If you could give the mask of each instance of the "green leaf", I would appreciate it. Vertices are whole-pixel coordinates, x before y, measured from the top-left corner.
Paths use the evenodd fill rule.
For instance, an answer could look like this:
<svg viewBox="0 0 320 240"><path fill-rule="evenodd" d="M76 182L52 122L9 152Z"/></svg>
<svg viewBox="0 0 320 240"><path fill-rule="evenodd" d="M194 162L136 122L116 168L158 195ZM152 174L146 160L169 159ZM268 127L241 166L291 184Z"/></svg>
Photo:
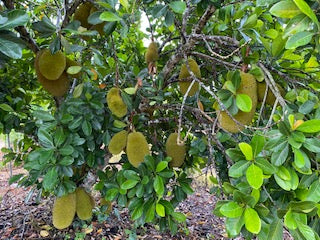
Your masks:
<svg viewBox="0 0 320 240"><path fill-rule="evenodd" d="M156 213L161 217L165 217L165 208L162 204L158 203L156 205Z"/></svg>
<svg viewBox="0 0 320 240"><path fill-rule="evenodd" d="M243 213L244 209L239 205L235 202L233 202L233 201L223 205L220 209L220 213L224 216L230 218L235 218L240 217Z"/></svg>
<svg viewBox="0 0 320 240"><path fill-rule="evenodd" d="M320 184L319 180L315 181L311 184L311 185L304 200L316 202L318 203L320 200Z"/></svg>
<svg viewBox="0 0 320 240"><path fill-rule="evenodd" d="M250 208L246 208L244 214L244 220L246 229L250 232L254 234L258 234L260 232L261 228L261 221L258 214L254 209Z"/></svg>
<svg viewBox="0 0 320 240"><path fill-rule="evenodd" d="M80 72L82 68L81 66L71 66L67 69L67 73L72 75L76 74Z"/></svg>
<svg viewBox="0 0 320 240"><path fill-rule="evenodd" d="M311 41L314 34L314 33L306 31L301 31L303 32L299 32L290 37L286 43L285 48L288 49L294 49L300 46L303 46L307 44Z"/></svg>
<svg viewBox="0 0 320 240"><path fill-rule="evenodd" d="M319 153L320 153L320 139L314 138L306 138L306 139L303 145L305 148L312 152Z"/></svg>
<svg viewBox="0 0 320 240"><path fill-rule="evenodd" d="M9 184L10 185L15 182L16 182L21 179L24 175L25 174L16 174L18 175L14 175L11 177L10 178L8 182Z"/></svg>
<svg viewBox="0 0 320 240"><path fill-rule="evenodd" d="M122 6L127 10L128 10L130 6L128 0L121 0L119 1Z"/></svg>
<svg viewBox="0 0 320 240"><path fill-rule="evenodd" d="M92 128L91 124L88 120L84 120L82 124L82 129L83 133L87 136L90 136L92 133Z"/></svg>
<svg viewBox="0 0 320 240"><path fill-rule="evenodd" d="M22 26L26 24L29 20L29 16L25 11L21 10L11 10L8 14L7 16L8 20L4 23L0 25L0 30L2 30L6 29L6 30L17 27L18 26Z"/></svg>
<svg viewBox="0 0 320 240"><path fill-rule="evenodd" d="M174 212L172 213L171 214L171 215L176 221L181 223L186 221L186 216L182 213L178 212Z"/></svg>
<svg viewBox="0 0 320 240"><path fill-rule="evenodd" d="M10 112L14 112L14 111L11 106L7 105L9 104L2 103L1 105L0 103L0 108L5 111Z"/></svg>
<svg viewBox="0 0 320 240"><path fill-rule="evenodd" d="M45 190L48 191L52 191L55 186L57 183L59 179L58 176L58 174L55 168L51 168L45 175L43 179L42 185Z"/></svg>
<svg viewBox="0 0 320 240"><path fill-rule="evenodd" d="M288 156L289 151L289 147L287 142L282 149L279 150L281 151L275 152L273 153L271 157L271 163L276 166L279 166L283 164L286 160Z"/></svg>
<svg viewBox="0 0 320 240"><path fill-rule="evenodd" d="M186 8L186 3L182 1L173 1L172 3L171 1L169 5L174 12L179 14L183 14Z"/></svg>
<svg viewBox="0 0 320 240"><path fill-rule="evenodd" d="M302 234L307 240L316 240L315 234L312 228L307 225L302 223L299 221L297 221L297 226L299 230Z"/></svg>
<svg viewBox="0 0 320 240"><path fill-rule="evenodd" d="M313 120L309 120L304 122L300 125L299 126L296 130L306 133L315 133L320 131L320 119L311 119Z"/></svg>
<svg viewBox="0 0 320 240"><path fill-rule="evenodd" d="M70 145L67 145L59 149L60 154L64 156L70 155L74 152L74 148Z"/></svg>
<svg viewBox="0 0 320 240"><path fill-rule="evenodd" d="M305 163L304 155L301 150L294 148L293 147L294 157L294 162L298 168L300 168L304 167Z"/></svg>
<svg viewBox="0 0 320 240"><path fill-rule="evenodd" d="M268 160L262 158L258 158L255 160L255 164L261 168L263 170L264 174L266 174L270 175L274 173L275 173L276 169Z"/></svg>
<svg viewBox="0 0 320 240"><path fill-rule="evenodd" d="M256 26L257 24L257 18L258 20L257 14L252 14L254 15L249 16L245 23L243 24L242 28L252 28Z"/></svg>
<svg viewBox="0 0 320 240"><path fill-rule="evenodd" d="M253 153L253 157L255 158L262 150L263 149L265 144L265 140L264 136L257 134L255 134L251 141L250 145L251 145Z"/></svg>
<svg viewBox="0 0 320 240"><path fill-rule="evenodd" d="M125 88L124 90L127 94L132 95L134 95L135 94L137 89L133 87L128 87L130 88Z"/></svg>
<svg viewBox="0 0 320 240"><path fill-rule="evenodd" d="M308 29L311 21L310 20L305 14L299 14L290 20L285 29L283 37L286 38L291 35L295 34L298 32L304 31Z"/></svg>
<svg viewBox="0 0 320 240"><path fill-rule="evenodd" d="M319 31L320 29L320 27L318 19L314 12L307 3L303 0L293 0L296 5L301 11L302 12L306 15L317 25L318 29Z"/></svg>
<svg viewBox="0 0 320 240"><path fill-rule="evenodd" d="M82 83L78 85L77 85L74 90L73 93L73 97L75 98L79 98L81 95L83 91L84 84Z"/></svg>
<svg viewBox="0 0 320 240"><path fill-rule="evenodd" d="M74 158L70 156L65 156L65 158L64 156L60 162L59 160L59 164L64 166L68 166L72 164L74 162Z"/></svg>
<svg viewBox="0 0 320 240"><path fill-rule="evenodd" d="M121 188L126 190L129 189L130 189L136 186L139 181L137 180L130 179L126 180L122 185L121 183Z"/></svg>
<svg viewBox="0 0 320 240"><path fill-rule="evenodd" d="M152 222L153 218L154 220L155 214L155 205L154 202L148 210L147 209L145 221L146 223L151 222Z"/></svg>
<svg viewBox="0 0 320 240"><path fill-rule="evenodd" d="M19 44L8 39L4 36L0 35L0 52L1 52L5 55L9 57L9 58L18 59L22 57L22 49L21 44Z"/></svg>
<svg viewBox="0 0 320 240"><path fill-rule="evenodd" d="M133 221L141 217L143 213L144 206L143 203L142 204L136 207L133 211L131 217Z"/></svg>
<svg viewBox="0 0 320 240"><path fill-rule="evenodd" d="M54 145L53 146L53 141L52 137L46 129L40 128L38 131L38 137L41 144L46 147L53 147Z"/></svg>
<svg viewBox="0 0 320 240"><path fill-rule="evenodd" d="M159 196L162 196L164 193L164 185L162 177L161 177L157 175L155 178L154 184L153 185L154 189Z"/></svg>
<svg viewBox="0 0 320 240"><path fill-rule="evenodd" d="M121 18L116 14L112 12L108 11L104 11L106 12L101 13L100 18L101 20L109 22L114 22L122 20L122 18Z"/></svg>
<svg viewBox="0 0 320 240"><path fill-rule="evenodd" d="M168 162L166 161L162 161L158 163L156 168L156 172L160 172L166 168L167 168L168 164Z"/></svg>
<svg viewBox="0 0 320 240"><path fill-rule="evenodd" d="M286 18L291 18L301 13L301 11L300 10L292 0L285 0L281 1L272 6L271 10L270 8L270 13L273 15L277 17Z"/></svg>
<svg viewBox="0 0 320 240"><path fill-rule="evenodd" d="M242 216L238 218L227 218L226 221L225 226L226 224L226 229L228 236L233 238L238 236L239 235L243 225L244 225L244 217Z"/></svg>
<svg viewBox="0 0 320 240"><path fill-rule="evenodd" d="M229 176L234 178L238 178L244 175L245 172L248 167L249 167L250 163L250 162L243 160L238 162L237 162L230 167L229 170L228 174Z"/></svg>
<svg viewBox="0 0 320 240"><path fill-rule="evenodd" d="M284 219L284 223L287 228L291 230L295 230L297 228L297 224L295 218L294 219L294 215L291 210L290 208L289 211L285 214Z"/></svg>
<svg viewBox="0 0 320 240"><path fill-rule="evenodd" d="M270 224L270 226L269 231L267 239L270 240L283 240L283 224L281 220L277 218Z"/></svg>
<svg viewBox="0 0 320 240"><path fill-rule="evenodd" d="M242 142L238 144L241 151L244 155L246 158L246 160L253 160L253 153L251 145L247 144L249 143Z"/></svg>
<svg viewBox="0 0 320 240"><path fill-rule="evenodd" d="M253 164L247 169L246 174L246 178L251 187L255 189L259 189L262 186L263 182L263 171L257 166Z"/></svg>
<svg viewBox="0 0 320 240"><path fill-rule="evenodd" d="M140 177L139 177L138 173L132 170L126 170L123 172L123 176L127 179L136 180L136 181L140 181Z"/></svg>
<svg viewBox="0 0 320 240"><path fill-rule="evenodd" d="M252 108L252 101L250 97L246 94L237 94L236 97L236 102L237 106L241 111L246 112L250 112Z"/></svg>
<svg viewBox="0 0 320 240"><path fill-rule="evenodd" d="M272 42L271 50L272 56L276 57L280 55L282 52L284 50L287 39L282 37L284 36L283 35L279 33L278 35Z"/></svg>

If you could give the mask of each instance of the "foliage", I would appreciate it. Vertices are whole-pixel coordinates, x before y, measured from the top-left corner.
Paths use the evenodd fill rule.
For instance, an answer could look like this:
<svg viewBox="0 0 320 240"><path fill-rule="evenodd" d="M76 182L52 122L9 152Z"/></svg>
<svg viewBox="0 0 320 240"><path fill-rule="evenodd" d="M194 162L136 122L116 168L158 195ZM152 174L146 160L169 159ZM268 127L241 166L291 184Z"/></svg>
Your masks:
<svg viewBox="0 0 320 240"><path fill-rule="evenodd" d="M212 192L223 199L216 204L214 214L226 218L226 227L229 237L243 236L248 239L282 239L284 226L297 239L319 239L320 199L319 181L320 131L319 39L318 0L292 0L220 1L216 0L156 1L105 0L95 2L96 10L87 19L87 29L78 21L72 21L72 15L81 1L28 1L18 4L5 0L2 5L4 9L0 14L0 133L21 132L25 136L16 149L5 149L7 161L12 161L28 170L28 174L15 176L9 182L17 182L22 186L33 186L33 191L37 190L38 198L50 195L63 196L84 185L99 191L105 200L117 202L119 208L128 208L136 226L152 223L175 233L187 217L175 210L176 205L192 193L190 172L213 167L217 174L212 180L215 185ZM43 90L36 78L33 53L48 48L53 53L61 50L69 58L80 63L66 70L73 83L68 94L61 98L53 98ZM222 130L219 120L220 109L229 115L231 121L238 112L251 112L254 104L248 94L237 93L241 82L240 71L251 73L258 82L264 81L277 100L270 107L264 100L258 104L251 126L239 126L239 133L232 134ZM118 162L112 162L108 147L111 137L122 130L142 132L150 145L151 151L137 168L129 163L125 151ZM182 168L170 168L170 157L166 157L165 144L167 137L176 131L188 150ZM116 86L129 112L124 116L112 114L106 101L107 91ZM150 41L157 42L158 62L145 63L144 56ZM184 97L179 90L179 73L182 65L188 70L184 81L190 83ZM188 63L189 56L199 65L202 74L194 74ZM201 88L194 96L187 96L194 83ZM95 176L94 183L88 184L89 175ZM282 97L278 85L286 90ZM146 33L140 30L147 24ZM142 23L145 14L148 19ZM97 30L100 23L102 31Z"/></svg>

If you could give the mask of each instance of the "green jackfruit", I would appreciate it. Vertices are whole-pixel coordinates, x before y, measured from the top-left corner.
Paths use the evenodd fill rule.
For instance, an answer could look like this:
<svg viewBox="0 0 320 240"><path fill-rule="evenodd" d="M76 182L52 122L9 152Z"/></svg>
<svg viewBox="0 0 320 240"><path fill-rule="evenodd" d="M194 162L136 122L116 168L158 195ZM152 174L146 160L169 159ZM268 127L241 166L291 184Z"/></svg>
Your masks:
<svg viewBox="0 0 320 240"><path fill-rule="evenodd" d="M111 140L108 146L108 148L109 152L115 155L120 153L126 146L127 142L127 135L128 135L127 131L123 130L114 135Z"/></svg>
<svg viewBox="0 0 320 240"><path fill-rule="evenodd" d="M155 42L151 42L148 47L145 55L145 60L147 64L152 63L150 62L155 62L157 61L159 57L158 52L158 48L156 43Z"/></svg>
<svg viewBox="0 0 320 240"><path fill-rule="evenodd" d="M94 6L91 2L87 2L80 5L79 6L76 10L73 17L73 20L77 20L80 21L81 26L85 28L89 29L92 25L88 23L88 18L90 15L91 8Z"/></svg>
<svg viewBox="0 0 320 240"><path fill-rule="evenodd" d="M74 193L70 193L70 194L60 197L55 200L52 212L53 226L58 229L63 229L68 227L71 225L75 215L76 211L76 194Z"/></svg>
<svg viewBox="0 0 320 240"><path fill-rule="evenodd" d="M252 107L250 112L242 112L240 109L237 114L233 116L236 120L245 125L250 125L254 116L256 109L258 99L257 92L257 84L255 79L254 76L248 73L241 72L241 81L238 91L237 89L237 94L246 94L251 98L252 102ZM218 120L221 127L225 130L232 133L237 133L243 130L245 128L244 127L240 125L236 125L238 124L232 120L226 112L223 111L219 113Z"/></svg>
<svg viewBox="0 0 320 240"><path fill-rule="evenodd" d="M266 88L266 83L264 82L260 82L257 84L258 100L259 102L263 102L264 97ZM273 106L274 103L276 98L272 91L268 88L266 100L266 104ZM285 91L284 90L280 85L276 83L276 85L278 88L282 96L285 95Z"/></svg>
<svg viewBox="0 0 320 240"><path fill-rule="evenodd" d="M110 89L107 95L107 103L110 110L114 115L120 118L126 115L127 113L127 107L122 98L120 94L120 89L114 87Z"/></svg>
<svg viewBox="0 0 320 240"><path fill-rule="evenodd" d="M78 217L82 220L87 220L91 218L92 216L92 208L93 210L92 198L90 194L86 192L83 188L79 187L76 190L76 212Z"/></svg>
<svg viewBox="0 0 320 240"><path fill-rule="evenodd" d="M66 58L62 52L60 51L56 52L55 54L51 54L51 52L48 48L44 50L40 52L42 53L39 56L38 65L40 73L47 79L50 80L57 80L61 75L64 71L66 66Z"/></svg>
<svg viewBox="0 0 320 240"><path fill-rule="evenodd" d="M173 167L179 167L183 165L185 159L186 153L186 147L184 144L180 146L177 143L178 134L176 133L171 133L168 138L166 142L166 150L167 156L171 157L172 159L169 163L170 166Z"/></svg>
<svg viewBox="0 0 320 240"><path fill-rule="evenodd" d="M128 157L129 162L135 167L138 167L139 164L144 161L145 156L150 154L148 142L147 141L143 134L139 132L133 132L128 135L127 142L126 152Z"/></svg>
<svg viewBox="0 0 320 240"><path fill-rule="evenodd" d="M181 94L184 95L187 91L191 83L190 81L184 81L183 79L190 77L186 64L181 65L181 69L179 75L179 86ZM191 71L193 72L196 77L200 79L201 77L201 72L199 67L196 61L195 60L190 58L189 60L188 58L188 63ZM195 95L196 92L199 91L199 83L197 82L195 82L190 90L188 94L188 96L192 96Z"/></svg>

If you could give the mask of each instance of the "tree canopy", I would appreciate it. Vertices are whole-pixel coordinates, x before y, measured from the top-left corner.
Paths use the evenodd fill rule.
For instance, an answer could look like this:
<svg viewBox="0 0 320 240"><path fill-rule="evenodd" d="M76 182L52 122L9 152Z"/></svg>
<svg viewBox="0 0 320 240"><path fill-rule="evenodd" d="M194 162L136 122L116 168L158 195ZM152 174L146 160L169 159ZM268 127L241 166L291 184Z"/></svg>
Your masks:
<svg viewBox="0 0 320 240"><path fill-rule="evenodd" d="M175 210L176 205L193 192L191 172L215 169L213 193L221 199L214 208L214 214L226 218L226 229L229 237L243 236L251 240L256 234L259 239L283 239L283 229L287 228L295 239L319 239L320 203L319 171L320 151L320 73L319 0L258 0L254 1L188 0L183 1L123 0L50 0L24 1L2 0L0 18L0 133L9 134L12 130L23 133L23 139L10 149L5 149L5 161L22 165L29 174L13 176L9 182L18 182L20 186L31 186L39 198L54 195L60 200L83 187L99 190L104 200L117 202L119 207L128 208L131 216L137 226L151 223L159 225L161 230L169 229L173 234L187 217Z"/></svg>

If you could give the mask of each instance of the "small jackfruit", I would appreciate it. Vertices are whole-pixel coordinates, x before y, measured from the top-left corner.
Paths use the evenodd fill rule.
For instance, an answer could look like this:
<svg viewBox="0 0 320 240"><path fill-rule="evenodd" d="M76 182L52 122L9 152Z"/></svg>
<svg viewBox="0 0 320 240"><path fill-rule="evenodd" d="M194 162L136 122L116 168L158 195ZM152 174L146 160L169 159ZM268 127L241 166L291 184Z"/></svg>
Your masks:
<svg viewBox="0 0 320 240"><path fill-rule="evenodd" d="M63 229L68 227L71 225L76 212L76 195L75 193L71 193L64 196L60 197L55 200L52 212L53 226L58 229Z"/></svg>
<svg viewBox="0 0 320 240"><path fill-rule="evenodd" d="M115 155L120 153L126 146L127 142L127 135L128 135L127 131L123 130L114 135L110 141L108 148L109 152Z"/></svg>
<svg viewBox="0 0 320 240"><path fill-rule="evenodd" d="M105 209L105 214L107 214L107 215L111 213L113 209L112 202L104 199L103 197L100 202L101 206L107 206L106 211Z"/></svg>
<svg viewBox="0 0 320 240"><path fill-rule="evenodd" d="M86 192L83 188L79 187L76 190L76 212L78 217L82 220L87 220L91 218L92 216L92 208L93 210L92 198L90 194Z"/></svg>
<svg viewBox="0 0 320 240"><path fill-rule="evenodd" d="M179 167L183 165L185 159L186 153L186 147L183 143L183 145L178 145L177 142L178 134L176 133L171 133L168 138L166 142L166 150L167 156L171 157L172 159L169 163L170 166L173 167Z"/></svg>
<svg viewBox="0 0 320 240"><path fill-rule="evenodd" d="M37 53L34 64L38 80L46 91L47 91L54 96L59 97L65 95L68 91L70 83L70 81L66 73L64 71L58 79L54 81L46 79L41 73L39 69L39 58L44 51L45 50L42 50Z"/></svg>
<svg viewBox="0 0 320 240"><path fill-rule="evenodd" d="M181 69L179 75L179 86L181 94L185 95L191 83L191 81L184 81L183 79L190 77L190 75L187 67L184 63L181 67ZM197 78L201 78L201 72L199 67L196 61L195 60L190 58L189 60L188 58L188 62L190 69L194 74ZM188 96L193 96L199 89L199 83L197 82L195 82L191 88L188 94Z"/></svg>
<svg viewBox="0 0 320 240"><path fill-rule="evenodd" d="M264 97L266 88L266 83L264 82L260 82L257 84L258 100L259 102L263 102ZM272 91L268 88L266 100L266 104L271 105L273 105L275 101L275 96ZM276 82L276 86L277 86L279 90L281 95L283 96L285 93L284 89L278 84Z"/></svg>
<svg viewBox="0 0 320 240"><path fill-rule="evenodd" d="M237 91L237 94L246 94L251 98L252 102L252 107L250 112L244 112L240 110L239 110L237 114L233 116L235 119L244 125L250 125L254 116L256 109L258 97L257 94L257 84L255 79L254 76L248 73L241 72L240 74L241 78L241 82L239 87ZM222 111L218 116L218 120L220 124L221 127L225 130L232 133L237 133L243 130L244 128L243 126L239 125L231 118L229 116L226 112Z"/></svg>
<svg viewBox="0 0 320 240"><path fill-rule="evenodd" d="M147 141L143 134L139 132L133 132L128 135L126 151L129 162L135 167L138 167L139 164L144 161L145 156L150 154L148 142Z"/></svg>
<svg viewBox="0 0 320 240"><path fill-rule="evenodd" d="M120 94L120 89L114 87L110 89L107 95L107 103L110 110L114 115L120 118L126 115L127 113L127 107L122 98Z"/></svg>
<svg viewBox="0 0 320 240"><path fill-rule="evenodd" d="M159 58L158 51L157 43L155 42L151 42L148 47L145 55L145 60L147 64L154 62L156 62L158 59Z"/></svg>
<svg viewBox="0 0 320 240"><path fill-rule="evenodd" d="M92 25L88 23L88 18L90 15L91 8L94 6L91 2L87 2L80 5L79 6L76 10L74 14L73 19L76 20L80 21L82 27L89 29Z"/></svg>
<svg viewBox="0 0 320 240"><path fill-rule="evenodd" d="M47 79L50 80L57 80L61 75L64 71L66 66L66 58L64 54L60 51L56 52L55 54L51 54L51 51L48 49L44 49L39 57L39 59L38 64L40 73Z"/></svg>

